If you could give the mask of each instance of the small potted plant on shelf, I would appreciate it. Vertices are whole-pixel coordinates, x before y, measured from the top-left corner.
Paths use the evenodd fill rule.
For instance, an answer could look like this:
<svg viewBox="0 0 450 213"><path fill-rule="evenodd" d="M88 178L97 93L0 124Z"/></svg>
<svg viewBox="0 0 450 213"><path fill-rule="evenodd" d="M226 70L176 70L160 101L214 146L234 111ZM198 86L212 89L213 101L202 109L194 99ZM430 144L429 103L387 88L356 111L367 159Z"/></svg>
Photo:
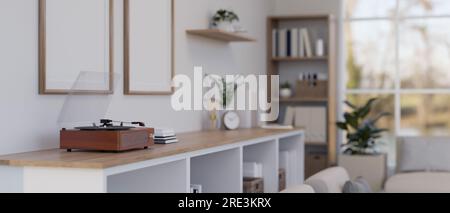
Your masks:
<svg viewBox="0 0 450 213"><path fill-rule="evenodd" d="M285 83L281 85L280 92L280 97L283 98L290 98L292 95L292 87L290 83L289 82L285 82Z"/></svg>
<svg viewBox="0 0 450 213"><path fill-rule="evenodd" d="M379 153L378 148L380 141L378 140L382 137L382 133L388 131L388 129L377 128L376 124L380 119L386 116L390 116L391 113L383 112L375 116L370 116L373 106L377 99L370 99L364 106L359 107L347 101L345 103L352 111L344 113L344 117L345 121L341 122L337 122L337 127L346 132L347 141L342 147L342 153L339 157L339 166L346 168L353 179L354 178L361 176L366 179L374 190L380 190L386 176L387 160L386 154Z"/></svg>
<svg viewBox="0 0 450 213"><path fill-rule="evenodd" d="M213 26L217 28L218 29L229 32L234 32L235 30L233 25L235 21L236 22L239 21L239 18L237 14L232 11L221 9L217 11L213 17Z"/></svg>

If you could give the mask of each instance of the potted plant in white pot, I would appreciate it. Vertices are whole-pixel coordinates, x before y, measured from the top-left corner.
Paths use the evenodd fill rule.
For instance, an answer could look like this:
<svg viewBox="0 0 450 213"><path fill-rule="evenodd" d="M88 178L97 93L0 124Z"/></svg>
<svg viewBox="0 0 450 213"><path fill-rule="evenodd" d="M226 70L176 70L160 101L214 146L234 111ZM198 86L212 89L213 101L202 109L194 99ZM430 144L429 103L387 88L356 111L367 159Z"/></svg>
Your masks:
<svg viewBox="0 0 450 213"><path fill-rule="evenodd" d="M239 18L237 14L232 11L221 9L217 11L213 17L213 26L220 30L226 31L229 32L233 32L235 31L233 23L239 21Z"/></svg>
<svg viewBox="0 0 450 213"><path fill-rule="evenodd" d="M387 158L386 154L378 152L379 140L382 136L382 133L388 131L387 129L377 128L376 123L382 118L390 115L390 113L384 112L372 117L370 116L373 104L378 100L376 99L370 99L364 106L360 107L356 106L346 100L346 105L350 107L352 111L344 113L344 117L345 121L341 122L337 122L337 127L346 132L347 141L342 147L342 153L339 157L339 166L344 167L349 173L352 178L362 177L369 182L373 190L377 191L381 190L385 180L387 171Z"/></svg>
<svg viewBox="0 0 450 213"><path fill-rule="evenodd" d="M291 97L292 95L292 87L290 83L289 82L285 82L285 83L281 85L280 90L280 97L286 99Z"/></svg>

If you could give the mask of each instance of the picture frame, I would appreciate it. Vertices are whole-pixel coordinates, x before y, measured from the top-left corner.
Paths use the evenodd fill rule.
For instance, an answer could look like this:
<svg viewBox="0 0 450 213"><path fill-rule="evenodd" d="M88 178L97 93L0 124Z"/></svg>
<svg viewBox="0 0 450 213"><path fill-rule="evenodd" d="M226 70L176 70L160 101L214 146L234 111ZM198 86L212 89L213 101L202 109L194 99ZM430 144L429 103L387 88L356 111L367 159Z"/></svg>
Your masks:
<svg viewBox="0 0 450 213"><path fill-rule="evenodd" d="M174 59L174 0L154 0L150 1L142 0L124 0L124 95L171 95L174 91L172 84L172 80L175 74ZM154 21L155 16L163 18Z"/></svg>
<svg viewBox="0 0 450 213"><path fill-rule="evenodd" d="M82 94L113 94L113 80L114 66L113 62L114 52L114 5L113 0L68 0L64 1L52 0L39 0L39 94L44 95L62 95L74 92ZM105 77L104 82L100 82L101 86L93 84L84 88L73 88L74 83L81 72L91 72L104 73ZM79 16L81 12L84 16Z"/></svg>

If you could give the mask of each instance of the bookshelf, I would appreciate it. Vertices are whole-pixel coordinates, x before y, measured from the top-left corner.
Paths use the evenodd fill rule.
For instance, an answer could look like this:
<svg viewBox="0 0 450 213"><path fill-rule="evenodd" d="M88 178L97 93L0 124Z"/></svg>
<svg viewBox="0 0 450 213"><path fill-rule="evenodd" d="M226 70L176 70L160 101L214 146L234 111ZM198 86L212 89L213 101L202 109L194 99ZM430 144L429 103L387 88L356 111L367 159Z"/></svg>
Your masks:
<svg viewBox="0 0 450 213"><path fill-rule="evenodd" d="M289 61L318 61L322 60L324 61L328 60L328 57L324 56L318 57L319 56L315 56L311 57L274 57L273 56L272 61L276 62Z"/></svg>
<svg viewBox="0 0 450 213"><path fill-rule="evenodd" d="M211 39L227 42L252 42L256 41L256 40L248 36L236 33L226 32L221 30L215 29L196 29L194 30L187 30L186 33L192 35L204 37Z"/></svg>
<svg viewBox="0 0 450 213"><path fill-rule="evenodd" d="M307 15L305 16L276 16L268 17L267 22L267 71L268 75L280 75L280 83L288 82L294 87L293 90L296 94L296 85L302 73L309 72L319 73L326 76L327 95L323 97L299 96L295 94L290 98L280 98L280 120L284 119L284 115L288 106L298 107L299 106L315 106L326 107L327 111L326 122L326 142L313 141L306 141L306 154L310 153L311 157L306 157L305 171L313 171L318 168L308 168L309 166L316 167L319 162L307 162L319 159L317 153L321 153L325 167L337 164L337 145L336 140L337 130L335 126L336 118L336 83L335 64L336 60L335 51L335 27L334 18L330 15ZM307 29L310 38L313 55L300 57L298 54L294 57L285 56L279 57L279 45L273 45L274 39L273 29L276 29L278 33L280 29L294 29ZM315 43L318 38L324 41L325 51L323 55L317 56L315 53ZM280 34L277 35L277 39L280 39ZM277 50L272 49L277 46ZM314 92L310 93L314 96Z"/></svg>

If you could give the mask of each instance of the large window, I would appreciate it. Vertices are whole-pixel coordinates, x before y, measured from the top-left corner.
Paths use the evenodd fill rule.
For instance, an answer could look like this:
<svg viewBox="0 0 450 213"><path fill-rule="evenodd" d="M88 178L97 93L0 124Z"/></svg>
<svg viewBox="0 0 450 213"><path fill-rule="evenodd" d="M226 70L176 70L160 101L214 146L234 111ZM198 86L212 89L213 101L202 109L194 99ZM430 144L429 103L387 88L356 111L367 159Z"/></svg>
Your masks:
<svg viewBox="0 0 450 213"><path fill-rule="evenodd" d="M347 99L356 103L362 103L370 97L379 97L381 101L377 105L375 111L385 111L392 112L393 116L381 122L380 126L392 129L385 137L386 144L390 144L391 150L395 145L395 136L421 136L428 135L433 136L450 135L450 0L346 0L344 26L346 54L347 63L346 92Z"/></svg>

